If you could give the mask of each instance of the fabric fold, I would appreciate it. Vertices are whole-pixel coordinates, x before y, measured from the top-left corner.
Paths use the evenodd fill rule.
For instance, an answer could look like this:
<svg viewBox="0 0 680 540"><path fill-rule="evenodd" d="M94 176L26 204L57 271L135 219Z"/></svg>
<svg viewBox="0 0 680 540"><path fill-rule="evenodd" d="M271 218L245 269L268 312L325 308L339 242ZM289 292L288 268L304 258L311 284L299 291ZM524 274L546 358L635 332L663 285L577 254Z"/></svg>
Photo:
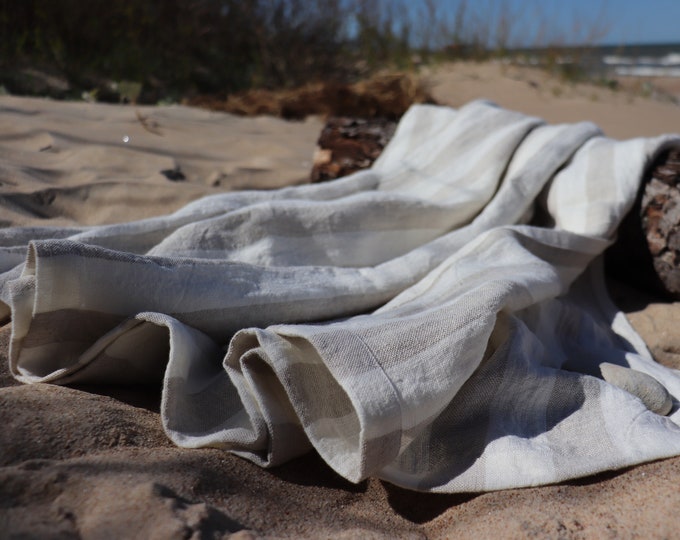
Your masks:
<svg viewBox="0 0 680 540"><path fill-rule="evenodd" d="M168 436L181 447L220 447L265 466L274 466L314 449L337 472L354 483L372 475L411 489L447 492L481 491L550 483L680 453L680 374L655 363L639 337L609 302L602 279L601 256L633 203L646 167L659 152L680 144L678 136L612 142L591 123L556 126L479 101L458 109L416 105L406 114L387 148L371 169L328 184L222 194L201 199L168 216L108 226L61 229L4 229L0 236L0 316L11 312L10 370L22 382L132 384L162 381L161 421ZM597 366L604 361L634 368L655 377L673 395L674 405L668 418L651 413L636 397L601 380Z"/></svg>

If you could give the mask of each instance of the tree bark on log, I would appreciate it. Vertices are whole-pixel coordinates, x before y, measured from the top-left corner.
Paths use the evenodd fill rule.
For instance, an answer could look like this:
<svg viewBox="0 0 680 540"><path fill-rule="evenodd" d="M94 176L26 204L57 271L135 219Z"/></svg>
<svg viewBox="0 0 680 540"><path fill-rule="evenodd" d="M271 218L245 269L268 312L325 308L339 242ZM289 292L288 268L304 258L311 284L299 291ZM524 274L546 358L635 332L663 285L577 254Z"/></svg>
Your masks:
<svg viewBox="0 0 680 540"><path fill-rule="evenodd" d="M661 153L649 168L642 182L636 203L621 225L617 242L608 250L606 261L608 271L617 278L629 284L646 291L670 299L680 300L680 149L672 149Z"/></svg>
<svg viewBox="0 0 680 540"><path fill-rule="evenodd" d="M643 226L647 233L647 240L654 262L655 269L667 290L676 298L680 299L680 148L667 153L663 161L655 168L653 178L646 188L644 197L642 201L643 209Z"/></svg>
<svg viewBox="0 0 680 540"><path fill-rule="evenodd" d="M335 179L369 167L373 164L393 135L397 125L396 121L383 118L331 117L327 121L317 142L318 147L314 157L314 162L311 174L312 183Z"/></svg>
<svg viewBox="0 0 680 540"><path fill-rule="evenodd" d="M634 287L667 299L680 300L680 149L672 149L664 152L651 164L644 176L635 204L620 226L617 241L605 254L605 267L608 274ZM371 166L393 136L398 122L382 118L330 117L320 135L311 176L313 182L332 180Z"/></svg>

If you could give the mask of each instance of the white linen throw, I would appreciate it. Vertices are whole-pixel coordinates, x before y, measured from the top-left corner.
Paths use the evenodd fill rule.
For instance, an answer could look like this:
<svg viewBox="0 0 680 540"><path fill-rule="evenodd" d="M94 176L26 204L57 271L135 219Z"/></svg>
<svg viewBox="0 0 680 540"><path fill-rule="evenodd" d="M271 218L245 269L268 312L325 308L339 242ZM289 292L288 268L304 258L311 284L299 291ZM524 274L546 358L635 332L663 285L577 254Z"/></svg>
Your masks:
<svg viewBox="0 0 680 540"><path fill-rule="evenodd" d="M221 447L268 467L314 449L340 474L355 483L371 475L413 490L467 492L546 484L680 453L680 373L655 363L639 337L609 302L598 257L614 238L618 224L633 203L646 167L661 150L680 145L680 138L671 136L618 142L606 138L590 123L552 126L479 100L458 109L414 105L401 121L394 138L371 169L334 182L268 191L233 192L203 198L168 216L115 225L75 229L11 228L0 230L0 318L11 314L10 369L21 382L133 384L163 379L161 418L168 436L181 447ZM668 418L649 412L638 398L603 381L597 366L606 361L643 371L660 381L675 399Z"/></svg>

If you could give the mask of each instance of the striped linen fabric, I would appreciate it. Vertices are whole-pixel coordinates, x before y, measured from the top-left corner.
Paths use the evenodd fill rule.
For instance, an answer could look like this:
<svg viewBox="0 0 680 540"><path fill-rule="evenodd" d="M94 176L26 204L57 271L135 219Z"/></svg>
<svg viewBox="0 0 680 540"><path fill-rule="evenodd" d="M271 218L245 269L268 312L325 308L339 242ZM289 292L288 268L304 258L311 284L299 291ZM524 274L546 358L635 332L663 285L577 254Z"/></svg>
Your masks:
<svg viewBox="0 0 680 540"><path fill-rule="evenodd" d="M551 483L680 453L680 373L655 363L640 338L607 298L600 255L611 242L621 219L632 205L646 167L656 155L680 141L673 136L617 142L606 138L590 123L552 126L479 100L458 109L415 105L401 120L394 138L371 169L330 183L263 191L225 193L201 199L171 215L123 224L75 229L11 228L0 231L0 317L11 315L10 369L15 377L27 383L138 383L163 380L161 415L165 432L180 447L221 447L264 466L273 466L315 449L334 470L354 483L371 475L414 490L449 492L472 492ZM604 361L634 368L658 379L675 399L672 412L666 417L648 411L638 398L602 380L597 366Z"/></svg>

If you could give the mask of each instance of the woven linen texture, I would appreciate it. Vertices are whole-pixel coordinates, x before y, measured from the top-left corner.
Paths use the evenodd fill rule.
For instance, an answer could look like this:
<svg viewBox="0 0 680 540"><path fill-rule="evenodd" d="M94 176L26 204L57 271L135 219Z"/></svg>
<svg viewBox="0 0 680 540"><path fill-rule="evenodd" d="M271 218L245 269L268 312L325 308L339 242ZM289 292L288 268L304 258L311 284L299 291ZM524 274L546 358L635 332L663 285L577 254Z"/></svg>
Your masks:
<svg viewBox="0 0 680 540"><path fill-rule="evenodd" d="M197 200L171 215L116 225L70 229L0 229L0 317L11 315L10 369L21 382L134 384L163 380L161 416L165 432L180 447L220 447L268 467L315 449L336 472L355 483L371 475L411 489L446 492L472 492L544 484L680 454L680 374L654 362L639 337L610 302L605 289L600 256L616 235L617 226L633 203L646 167L661 151L680 144L677 136L619 142L605 138L594 124L554 125L479 100L457 110L429 105L413 106L403 118L393 139L371 169L327 184L221 194ZM668 418L649 412L638 398L601 380L598 365L606 360L653 375L675 398Z"/></svg>

